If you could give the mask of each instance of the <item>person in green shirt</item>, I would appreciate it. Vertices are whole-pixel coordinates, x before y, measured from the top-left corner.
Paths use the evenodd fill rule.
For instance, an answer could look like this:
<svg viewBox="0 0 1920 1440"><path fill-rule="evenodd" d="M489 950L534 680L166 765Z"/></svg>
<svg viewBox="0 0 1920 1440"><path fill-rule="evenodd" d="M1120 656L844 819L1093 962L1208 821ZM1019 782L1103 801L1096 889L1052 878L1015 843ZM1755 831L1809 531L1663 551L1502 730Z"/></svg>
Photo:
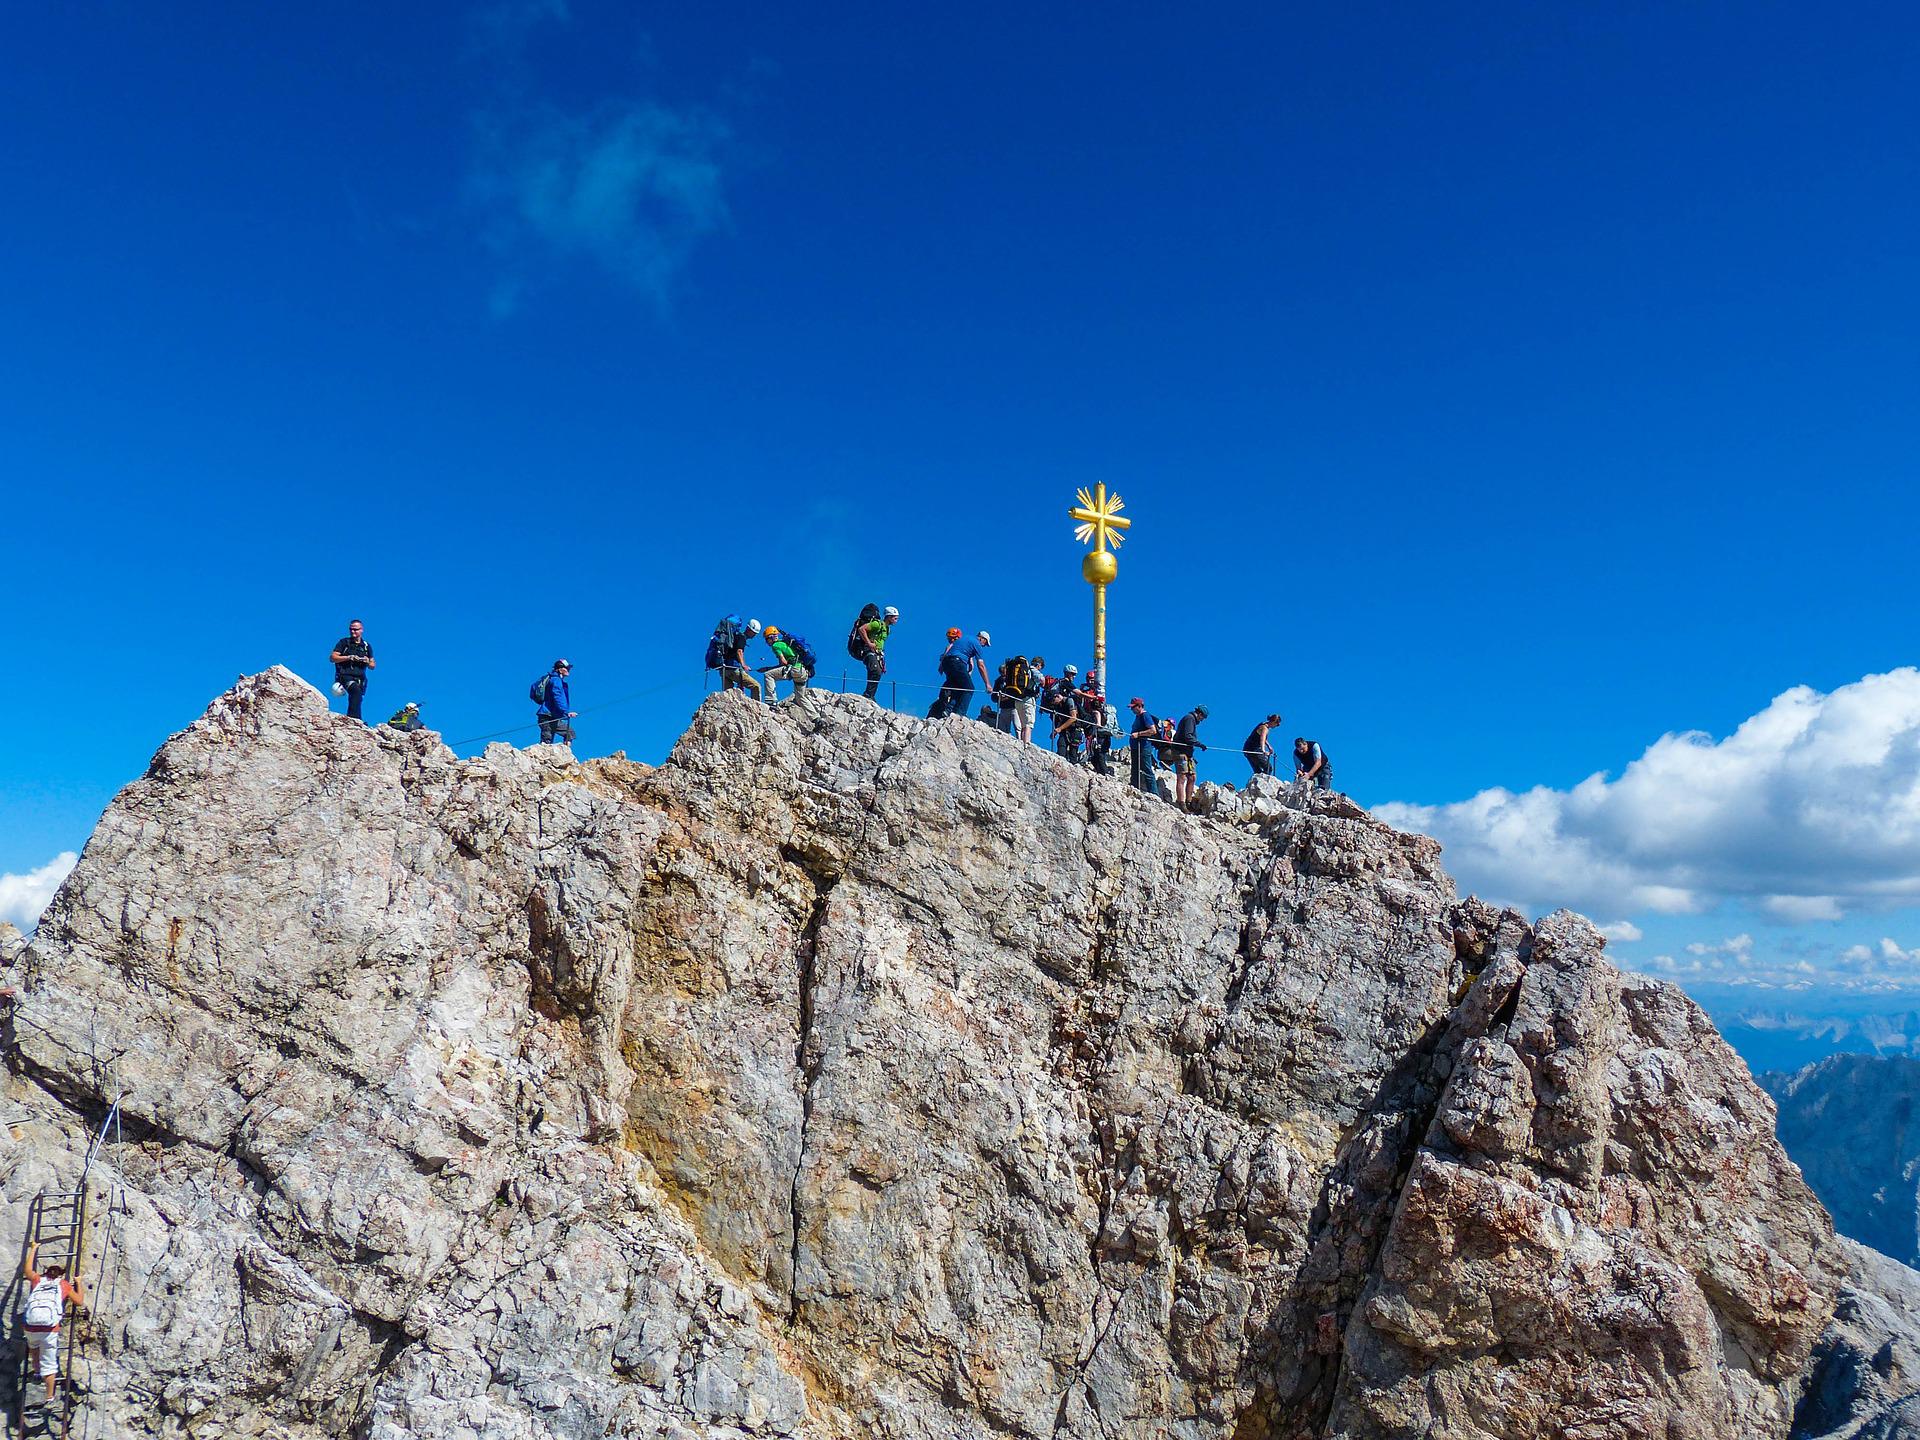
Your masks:
<svg viewBox="0 0 1920 1440"><path fill-rule="evenodd" d="M867 683L863 692L868 700L876 699L878 686L886 670L885 647L900 613L896 607L888 606L882 611L868 605L857 620L850 639L850 653L866 665Z"/></svg>
<svg viewBox="0 0 1920 1440"><path fill-rule="evenodd" d="M770 625L763 631L763 637L776 656L777 665L761 668L766 680L766 701L771 704L777 699L777 680L788 679L793 683L796 699L804 691L811 674L794 647L778 628Z"/></svg>

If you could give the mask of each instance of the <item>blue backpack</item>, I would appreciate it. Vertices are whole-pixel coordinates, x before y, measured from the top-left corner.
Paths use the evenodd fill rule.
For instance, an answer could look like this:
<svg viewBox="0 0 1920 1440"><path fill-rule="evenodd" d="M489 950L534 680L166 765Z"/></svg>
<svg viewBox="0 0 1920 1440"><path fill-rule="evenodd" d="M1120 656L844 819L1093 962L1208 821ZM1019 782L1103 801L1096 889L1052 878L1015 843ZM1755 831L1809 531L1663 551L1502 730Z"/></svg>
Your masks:
<svg viewBox="0 0 1920 1440"><path fill-rule="evenodd" d="M790 632L784 632L784 638L793 649L800 661L809 672L817 672L818 666L817 657L813 649L805 639Z"/></svg>
<svg viewBox="0 0 1920 1440"><path fill-rule="evenodd" d="M529 698L537 704L542 705L546 704L548 684L552 672L548 672L539 677L530 687Z"/></svg>
<svg viewBox="0 0 1920 1440"><path fill-rule="evenodd" d="M728 662L739 645L739 640L742 623L737 615L728 615L717 625L707 645L704 664L707 669L719 668Z"/></svg>

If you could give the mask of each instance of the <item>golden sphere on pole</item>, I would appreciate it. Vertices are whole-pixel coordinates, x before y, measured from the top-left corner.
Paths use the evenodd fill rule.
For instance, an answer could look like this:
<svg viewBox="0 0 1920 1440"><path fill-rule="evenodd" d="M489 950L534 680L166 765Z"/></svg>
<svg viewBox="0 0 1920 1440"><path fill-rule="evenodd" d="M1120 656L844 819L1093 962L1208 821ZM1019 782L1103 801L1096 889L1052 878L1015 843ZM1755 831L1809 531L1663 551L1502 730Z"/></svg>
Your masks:
<svg viewBox="0 0 1920 1440"><path fill-rule="evenodd" d="M1084 578L1090 583L1098 585L1112 583L1117 574L1117 557L1109 551L1092 551L1083 556L1082 569Z"/></svg>

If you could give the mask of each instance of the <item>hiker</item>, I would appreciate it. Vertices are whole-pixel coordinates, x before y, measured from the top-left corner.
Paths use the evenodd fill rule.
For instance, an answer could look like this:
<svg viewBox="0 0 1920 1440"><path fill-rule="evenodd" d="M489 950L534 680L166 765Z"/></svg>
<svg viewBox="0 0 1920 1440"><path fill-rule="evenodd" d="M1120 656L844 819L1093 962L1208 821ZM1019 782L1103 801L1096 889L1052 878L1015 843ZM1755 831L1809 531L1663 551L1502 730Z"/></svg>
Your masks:
<svg viewBox="0 0 1920 1440"><path fill-rule="evenodd" d="M944 683L928 718L970 713L974 688L973 676L976 670L984 687L991 684L982 653L991 643L988 632L980 630L972 641L963 640L959 627L950 627L947 633L948 643L937 664Z"/></svg>
<svg viewBox="0 0 1920 1440"><path fill-rule="evenodd" d="M995 728L1006 734L1016 734L1019 698L1018 676L1026 670L1025 657L1015 656L1002 663L990 692Z"/></svg>
<svg viewBox="0 0 1920 1440"><path fill-rule="evenodd" d="M529 695L537 704L536 718L540 733L539 743L556 743L563 741L570 745L575 738L575 732L567 722L577 715L570 708L570 662L562 658L555 661L550 671L531 685Z"/></svg>
<svg viewBox="0 0 1920 1440"><path fill-rule="evenodd" d="M1044 657L1036 656L1031 664L1025 656L1014 656L1002 669L1003 698L1001 702L1004 720L1001 728L1011 734L1017 733L1021 741L1030 742L1041 686L1038 671Z"/></svg>
<svg viewBox="0 0 1920 1440"><path fill-rule="evenodd" d="M1130 770L1130 783L1136 788L1148 793L1154 792L1152 755L1149 748L1159 730L1160 721L1147 711L1143 698L1135 696L1129 702L1131 717L1129 730Z"/></svg>
<svg viewBox="0 0 1920 1440"><path fill-rule="evenodd" d="M362 702L367 686L367 671L376 667L372 647L364 638L364 625L358 618L350 620L348 634L337 641L330 655L330 661L335 666L334 693L347 697L347 716L362 719Z"/></svg>
<svg viewBox="0 0 1920 1440"><path fill-rule="evenodd" d="M1105 776L1111 773L1109 759L1116 718L1113 708L1107 704L1099 688L1097 679L1090 677L1088 685L1082 693L1081 716L1087 728L1087 751L1089 760L1096 773Z"/></svg>
<svg viewBox="0 0 1920 1440"><path fill-rule="evenodd" d="M784 632L773 626L767 626L762 636L775 654L778 664L762 668L766 681L766 700L771 704L777 700L777 681L787 678L793 684L796 700L806 690L808 680L815 674L817 656L806 640L790 632Z"/></svg>
<svg viewBox="0 0 1920 1440"><path fill-rule="evenodd" d="M1052 739L1058 751L1061 732L1073 718L1077 706L1074 697L1078 684L1078 668L1070 663L1064 667L1061 676L1046 682L1039 700L1039 709L1050 717Z"/></svg>
<svg viewBox="0 0 1920 1440"><path fill-rule="evenodd" d="M1296 737L1294 744L1294 757L1296 768L1296 779L1309 781L1317 789L1330 791L1332 787L1330 761L1319 744L1303 737Z"/></svg>
<svg viewBox="0 0 1920 1440"><path fill-rule="evenodd" d="M1175 779L1175 804L1184 810L1190 806L1196 786L1197 771L1196 750L1207 750L1207 746L1198 739L1198 727L1210 713L1205 705L1195 707L1178 721L1174 737Z"/></svg>
<svg viewBox="0 0 1920 1440"><path fill-rule="evenodd" d="M1043 655L1035 654L1027 665L1027 678L1016 704L1017 728L1020 739L1026 743L1032 743L1034 726L1040 699L1051 682L1044 672L1046 663Z"/></svg>
<svg viewBox="0 0 1920 1440"><path fill-rule="evenodd" d="M420 717L420 708L418 702L410 701L386 721L387 726L405 733L411 733L425 729L424 724Z"/></svg>
<svg viewBox="0 0 1920 1440"><path fill-rule="evenodd" d="M1266 716L1250 733L1243 745L1243 750L1254 775L1273 776L1274 772L1274 753L1269 733L1271 728L1282 723L1282 715L1275 713Z"/></svg>
<svg viewBox="0 0 1920 1440"><path fill-rule="evenodd" d="M59 1373L58 1364L59 1332L67 1302L77 1306L85 1304L82 1286L65 1278L65 1268L60 1264L49 1265L43 1273L36 1269L38 1242L29 1245L23 1265L23 1273L29 1288L20 1315L27 1342L29 1374L36 1370L45 1383L45 1397L48 1404L54 1402Z"/></svg>
<svg viewBox="0 0 1920 1440"><path fill-rule="evenodd" d="M848 650L851 657L862 662L866 669L867 681L863 694L868 700L875 700L879 683L886 670L884 649L901 612L891 605L882 610L869 602L862 609L849 635Z"/></svg>
<svg viewBox="0 0 1920 1440"><path fill-rule="evenodd" d="M751 690L757 700L763 697L762 687L747 662L745 654L747 643L761 631L760 622L752 617L743 621L735 614L729 614L717 624L706 650L706 668L720 670L722 690L738 687Z"/></svg>

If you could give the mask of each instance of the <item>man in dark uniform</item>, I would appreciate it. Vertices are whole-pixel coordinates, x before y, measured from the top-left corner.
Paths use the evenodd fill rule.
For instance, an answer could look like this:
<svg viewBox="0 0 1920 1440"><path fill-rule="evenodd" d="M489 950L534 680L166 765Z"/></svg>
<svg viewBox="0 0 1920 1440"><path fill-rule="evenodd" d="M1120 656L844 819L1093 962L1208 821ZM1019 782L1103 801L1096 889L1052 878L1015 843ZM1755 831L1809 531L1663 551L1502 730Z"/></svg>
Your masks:
<svg viewBox="0 0 1920 1440"><path fill-rule="evenodd" d="M362 703L367 686L367 672L375 666L372 648L364 638L363 622L357 618L350 621L348 635L337 641L329 657L335 668L335 683L347 697L347 715L360 720Z"/></svg>

